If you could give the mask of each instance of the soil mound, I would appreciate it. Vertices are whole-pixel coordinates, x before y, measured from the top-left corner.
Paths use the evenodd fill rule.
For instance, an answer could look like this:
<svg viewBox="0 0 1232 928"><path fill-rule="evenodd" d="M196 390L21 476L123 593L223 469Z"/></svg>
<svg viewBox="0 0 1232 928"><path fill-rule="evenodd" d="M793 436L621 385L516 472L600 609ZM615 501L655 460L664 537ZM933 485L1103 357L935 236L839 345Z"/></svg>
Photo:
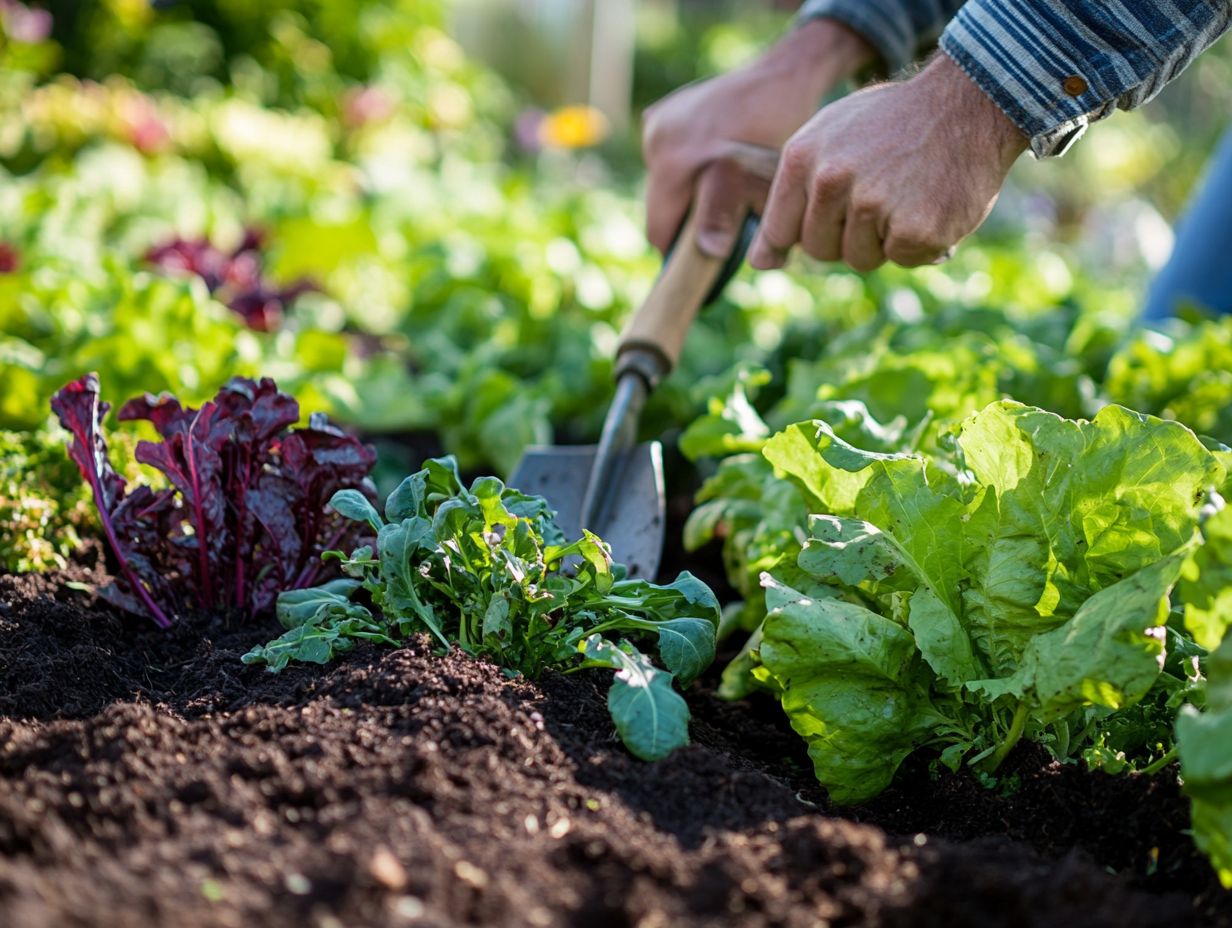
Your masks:
<svg viewBox="0 0 1232 928"><path fill-rule="evenodd" d="M0 924L30 928L73 926L533 926L1001 926L1230 924L1228 900L1183 836L1185 802L1167 782L1106 778L1048 765L1038 755L1018 755L1019 790L1004 796L962 777L913 777L866 808L835 811L815 787L799 744L772 703L723 704L702 689L692 694L694 744L657 765L635 761L613 737L601 674L549 675L537 682L509 679L499 668L456 653L439 657L424 639L396 651L364 647L328 669L294 667L277 676L240 664L239 655L276 629L232 626L223 616L203 616L166 634L116 615L66 584L99 579L82 571L54 578L0 578Z"/></svg>

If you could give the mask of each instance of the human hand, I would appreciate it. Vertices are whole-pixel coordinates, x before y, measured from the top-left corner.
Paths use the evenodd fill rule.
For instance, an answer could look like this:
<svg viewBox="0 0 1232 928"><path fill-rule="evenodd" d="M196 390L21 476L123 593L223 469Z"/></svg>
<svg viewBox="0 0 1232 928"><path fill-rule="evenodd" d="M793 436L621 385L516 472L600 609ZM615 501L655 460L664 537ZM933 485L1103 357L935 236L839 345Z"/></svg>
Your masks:
<svg viewBox="0 0 1232 928"><path fill-rule="evenodd" d="M643 134L643 153L648 170L647 201L647 235L654 247L666 252L691 205L700 211L699 247L710 256L725 257L732 249L744 216L750 208L759 209L765 196L765 185L755 177L742 178L729 167L706 172L705 168L729 156L734 141L776 150L814 113L821 96L872 58L874 52L857 34L835 22L815 19L792 31L756 62L719 77L682 88L646 110Z"/></svg>
<svg viewBox="0 0 1232 928"><path fill-rule="evenodd" d="M786 143L748 262L759 270L782 267L791 248L796 245L822 261L840 260L859 271L873 270L887 260L907 267L943 261L954 245L984 222L1015 159L1028 146L1028 139L948 56L939 53L925 69L908 81L882 84L853 94L821 110Z"/></svg>

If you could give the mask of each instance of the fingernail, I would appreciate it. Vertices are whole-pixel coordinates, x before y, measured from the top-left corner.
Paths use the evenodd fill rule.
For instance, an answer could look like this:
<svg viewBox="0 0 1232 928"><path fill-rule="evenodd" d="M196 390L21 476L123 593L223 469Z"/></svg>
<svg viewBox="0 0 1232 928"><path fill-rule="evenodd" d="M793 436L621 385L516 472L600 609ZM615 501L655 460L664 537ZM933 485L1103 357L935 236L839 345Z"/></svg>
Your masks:
<svg viewBox="0 0 1232 928"><path fill-rule="evenodd" d="M780 268L784 264L782 255L769 246L759 237L754 242L750 250L748 262L754 268L760 270L767 270Z"/></svg>
<svg viewBox="0 0 1232 928"><path fill-rule="evenodd" d="M735 244L735 237L729 230L721 229L703 229L698 231L697 244L700 250L708 256L720 259L726 259L733 249Z"/></svg>

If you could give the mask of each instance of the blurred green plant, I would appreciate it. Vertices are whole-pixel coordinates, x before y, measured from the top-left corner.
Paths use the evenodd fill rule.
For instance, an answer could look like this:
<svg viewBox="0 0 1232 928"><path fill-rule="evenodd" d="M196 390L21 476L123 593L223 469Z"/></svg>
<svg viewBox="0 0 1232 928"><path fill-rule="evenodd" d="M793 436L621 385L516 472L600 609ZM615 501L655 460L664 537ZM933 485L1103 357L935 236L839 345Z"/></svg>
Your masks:
<svg viewBox="0 0 1232 928"><path fill-rule="evenodd" d="M89 490L82 482L76 466L64 451L66 433L50 420L31 431L0 431L0 571L17 573L63 569L82 546L84 538L94 535L98 525ZM132 478L139 470L134 457L135 438L122 433L113 444L112 457L121 473Z"/></svg>

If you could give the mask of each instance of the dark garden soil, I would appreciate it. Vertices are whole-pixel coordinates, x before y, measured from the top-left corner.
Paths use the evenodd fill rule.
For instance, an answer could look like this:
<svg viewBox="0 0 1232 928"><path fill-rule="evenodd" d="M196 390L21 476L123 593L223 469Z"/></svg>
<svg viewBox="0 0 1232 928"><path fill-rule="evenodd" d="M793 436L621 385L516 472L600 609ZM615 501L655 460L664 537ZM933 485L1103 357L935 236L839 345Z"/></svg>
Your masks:
<svg viewBox="0 0 1232 928"><path fill-rule="evenodd" d="M694 744L657 765L635 762L613 738L600 674L551 675L535 683L509 680L496 667L457 655L435 656L423 641L399 650L362 649L329 669L294 667L277 676L239 664L239 655L274 629L232 627L209 615L164 634L98 606L66 583L99 579L84 568L56 578L0 577L0 927L112 926L583 926L1123 926L1232 925L1232 905L1185 837L1186 805L1170 778L1114 779L1057 766L1027 751L1014 758L1018 790L1007 796L962 777L931 778L922 770L866 808L829 809L808 773L806 756L772 703L724 704L700 688L692 694Z"/></svg>

